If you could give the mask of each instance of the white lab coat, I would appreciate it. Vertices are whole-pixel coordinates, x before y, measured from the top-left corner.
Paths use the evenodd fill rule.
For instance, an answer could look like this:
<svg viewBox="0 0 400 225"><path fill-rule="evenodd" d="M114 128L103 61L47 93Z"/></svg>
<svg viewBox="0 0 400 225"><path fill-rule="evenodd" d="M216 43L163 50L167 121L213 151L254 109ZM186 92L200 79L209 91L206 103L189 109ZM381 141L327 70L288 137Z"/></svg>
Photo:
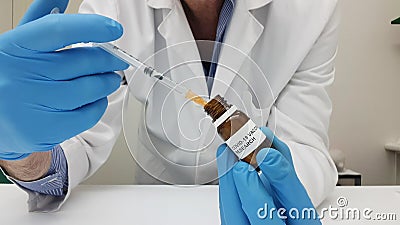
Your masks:
<svg viewBox="0 0 400 225"><path fill-rule="evenodd" d="M328 130L332 104L325 90L334 80L334 60L337 48L337 32L338 20L336 0L238 0L229 28L224 36L226 45L222 49L219 62L224 66L219 66L210 96L221 95L244 111L260 126L268 125L290 148L297 173L316 206L331 192L337 182L337 172L328 152ZM175 94L168 94L168 89L159 86L152 90L153 80L130 69L124 72L131 86L129 97L134 97L143 103L143 111L124 116L136 116L142 118L139 129L134 129L127 134L129 144L139 164L152 175L168 183L187 184L201 184L213 181L216 177L215 150L222 141L201 109L190 103L181 109L185 99ZM120 22L124 27L124 35L116 44L161 71L172 69L168 76L203 96L208 96L206 83L198 52L189 26L179 0L85 0L80 9L81 13L96 13L110 17ZM31 210L53 210L59 208L66 199L73 188L90 176L106 161L121 130L122 108L127 87L123 86L109 98L109 106L101 121L93 128L61 144L68 162L69 192L64 200L31 193ZM153 178L138 175L137 183L155 183Z"/></svg>

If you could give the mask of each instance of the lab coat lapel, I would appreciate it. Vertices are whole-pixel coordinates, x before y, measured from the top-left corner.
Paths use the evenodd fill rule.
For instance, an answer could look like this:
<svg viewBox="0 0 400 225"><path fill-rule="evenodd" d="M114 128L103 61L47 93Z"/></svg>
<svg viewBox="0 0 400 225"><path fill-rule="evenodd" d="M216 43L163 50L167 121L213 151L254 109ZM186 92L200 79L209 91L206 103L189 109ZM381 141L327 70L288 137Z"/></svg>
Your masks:
<svg viewBox="0 0 400 225"><path fill-rule="evenodd" d="M200 56L199 52L184 11L180 2L175 0L170 11L165 17L157 29L166 42L169 64L172 68L171 73L171 78L178 83L182 82L190 86L188 88L192 89L196 93L200 95L207 95L208 91ZM185 72L184 73L180 72L179 67L183 67L182 66L186 68L186 71L190 71L189 73ZM174 67L179 70L174 73Z"/></svg>
<svg viewBox="0 0 400 225"><path fill-rule="evenodd" d="M171 9L174 5L175 4L175 0L146 0L148 5L153 8L156 9L167 8Z"/></svg>
<svg viewBox="0 0 400 225"><path fill-rule="evenodd" d="M232 82L236 77L243 63L248 57L248 55L260 37L264 29L263 25L258 22L248 9L249 5L247 5L245 1L238 0L236 4L234 13L226 34L224 43L221 50L219 61L211 94L212 97L218 94L224 96L228 90ZM271 0L266 1L264 0L264 5Z"/></svg>
<svg viewBox="0 0 400 225"><path fill-rule="evenodd" d="M246 2L246 3L248 10L252 10L260 8L270 3L271 2L273 1L271 0L245 0Z"/></svg>

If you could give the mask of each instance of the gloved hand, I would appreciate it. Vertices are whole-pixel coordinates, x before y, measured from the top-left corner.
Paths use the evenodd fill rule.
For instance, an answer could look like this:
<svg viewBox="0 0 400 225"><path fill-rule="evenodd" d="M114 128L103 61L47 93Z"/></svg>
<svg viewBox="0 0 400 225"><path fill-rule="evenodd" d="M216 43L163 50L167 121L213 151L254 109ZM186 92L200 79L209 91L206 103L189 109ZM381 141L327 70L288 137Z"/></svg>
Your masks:
<svg viewBox="0 0 400 225"><path fill-rule="evenodd" d="M36 0L32 5L18 27L0 36L0 159L7 160L16 160L24 158L33 152L48 151L62 142L94 126L103 115L108 105L107 96L119 88L121 77L112 71L125 70L128 65L100 49L94 48L78 48L56 51L73 43L90 42L108 42L119 38L123 32L122 26L113 20L99 15L48 15L53 8L57 7L63 12L68 4L68 0Z"/></svg>
<svg viewBox="0 0 400 225"><path fill-rule="evenodd" d="M306 191L297 176L292 162L292 158L288 146L277 138L267 127L260 128L272 143L274 148L262 149L257 155L257 161L262 174L260 175L255 171L253 167L244 162L237 162L237 158L225 144L221 145L217 151L218 171L220 179L219 184L219 193L221 224L226 225L243 225L250 224L254 225L263 224L283 224L298 225L321 224L316 211ZM296 216L296 212L299 212L299 216ZM301 215L305 211L305 216ZM271 209L274 209L271 214ZM310 217L308 212L311 212Z"/></svg>

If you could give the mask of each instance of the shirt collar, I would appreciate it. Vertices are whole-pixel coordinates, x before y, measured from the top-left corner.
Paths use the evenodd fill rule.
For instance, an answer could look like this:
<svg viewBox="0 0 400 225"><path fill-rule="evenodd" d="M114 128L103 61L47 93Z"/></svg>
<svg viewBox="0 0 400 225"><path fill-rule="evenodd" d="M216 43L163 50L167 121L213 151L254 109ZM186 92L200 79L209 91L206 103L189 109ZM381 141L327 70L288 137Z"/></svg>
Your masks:
<svg viewBox="0 0 400 225"><path fill-rule="evenodd" d="M176 2L181 0L146 0L148 5L153 8L158 9L163 8L167 8L172 9ZM250 10L260 8L270 3L273 0L239 0L242 1L246 1L246 3L249 11ZM234 4L238 3L235 1L237 0L227 0L225 1L230 1Z"/></svg>

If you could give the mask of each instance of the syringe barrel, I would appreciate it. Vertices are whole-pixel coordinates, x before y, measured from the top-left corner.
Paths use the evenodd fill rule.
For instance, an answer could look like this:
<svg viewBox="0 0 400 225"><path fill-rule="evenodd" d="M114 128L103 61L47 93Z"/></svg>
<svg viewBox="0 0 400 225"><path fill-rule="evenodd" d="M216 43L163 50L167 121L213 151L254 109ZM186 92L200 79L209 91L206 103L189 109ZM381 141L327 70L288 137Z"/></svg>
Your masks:
<svg viewBox="0 0 400 225"><path fill-rule="evenodd" d="M95 47L99 47L118 58L132 66L136 68L144 69L143 70L143 72L151 77L155 71L155 69L151 67L146 65L140 61L135 57L126 52L125 51L110 43L93 43L94 48Z"/></svg>
<svg viewBox="0 0 400 225"><path fill-rule="evenodd" d="M153 68L149 66L146 65L133 56L121 49L114 45L110 43L93 43L92 46L94 47L98 47L113 55L118 58L132 66L143 71L143 73L149 76L157 79L159 83L171 89L180 94L185 95L190 90L185 87L181 85L179 85L163 75L163 74L158 72Z"/></svg>

